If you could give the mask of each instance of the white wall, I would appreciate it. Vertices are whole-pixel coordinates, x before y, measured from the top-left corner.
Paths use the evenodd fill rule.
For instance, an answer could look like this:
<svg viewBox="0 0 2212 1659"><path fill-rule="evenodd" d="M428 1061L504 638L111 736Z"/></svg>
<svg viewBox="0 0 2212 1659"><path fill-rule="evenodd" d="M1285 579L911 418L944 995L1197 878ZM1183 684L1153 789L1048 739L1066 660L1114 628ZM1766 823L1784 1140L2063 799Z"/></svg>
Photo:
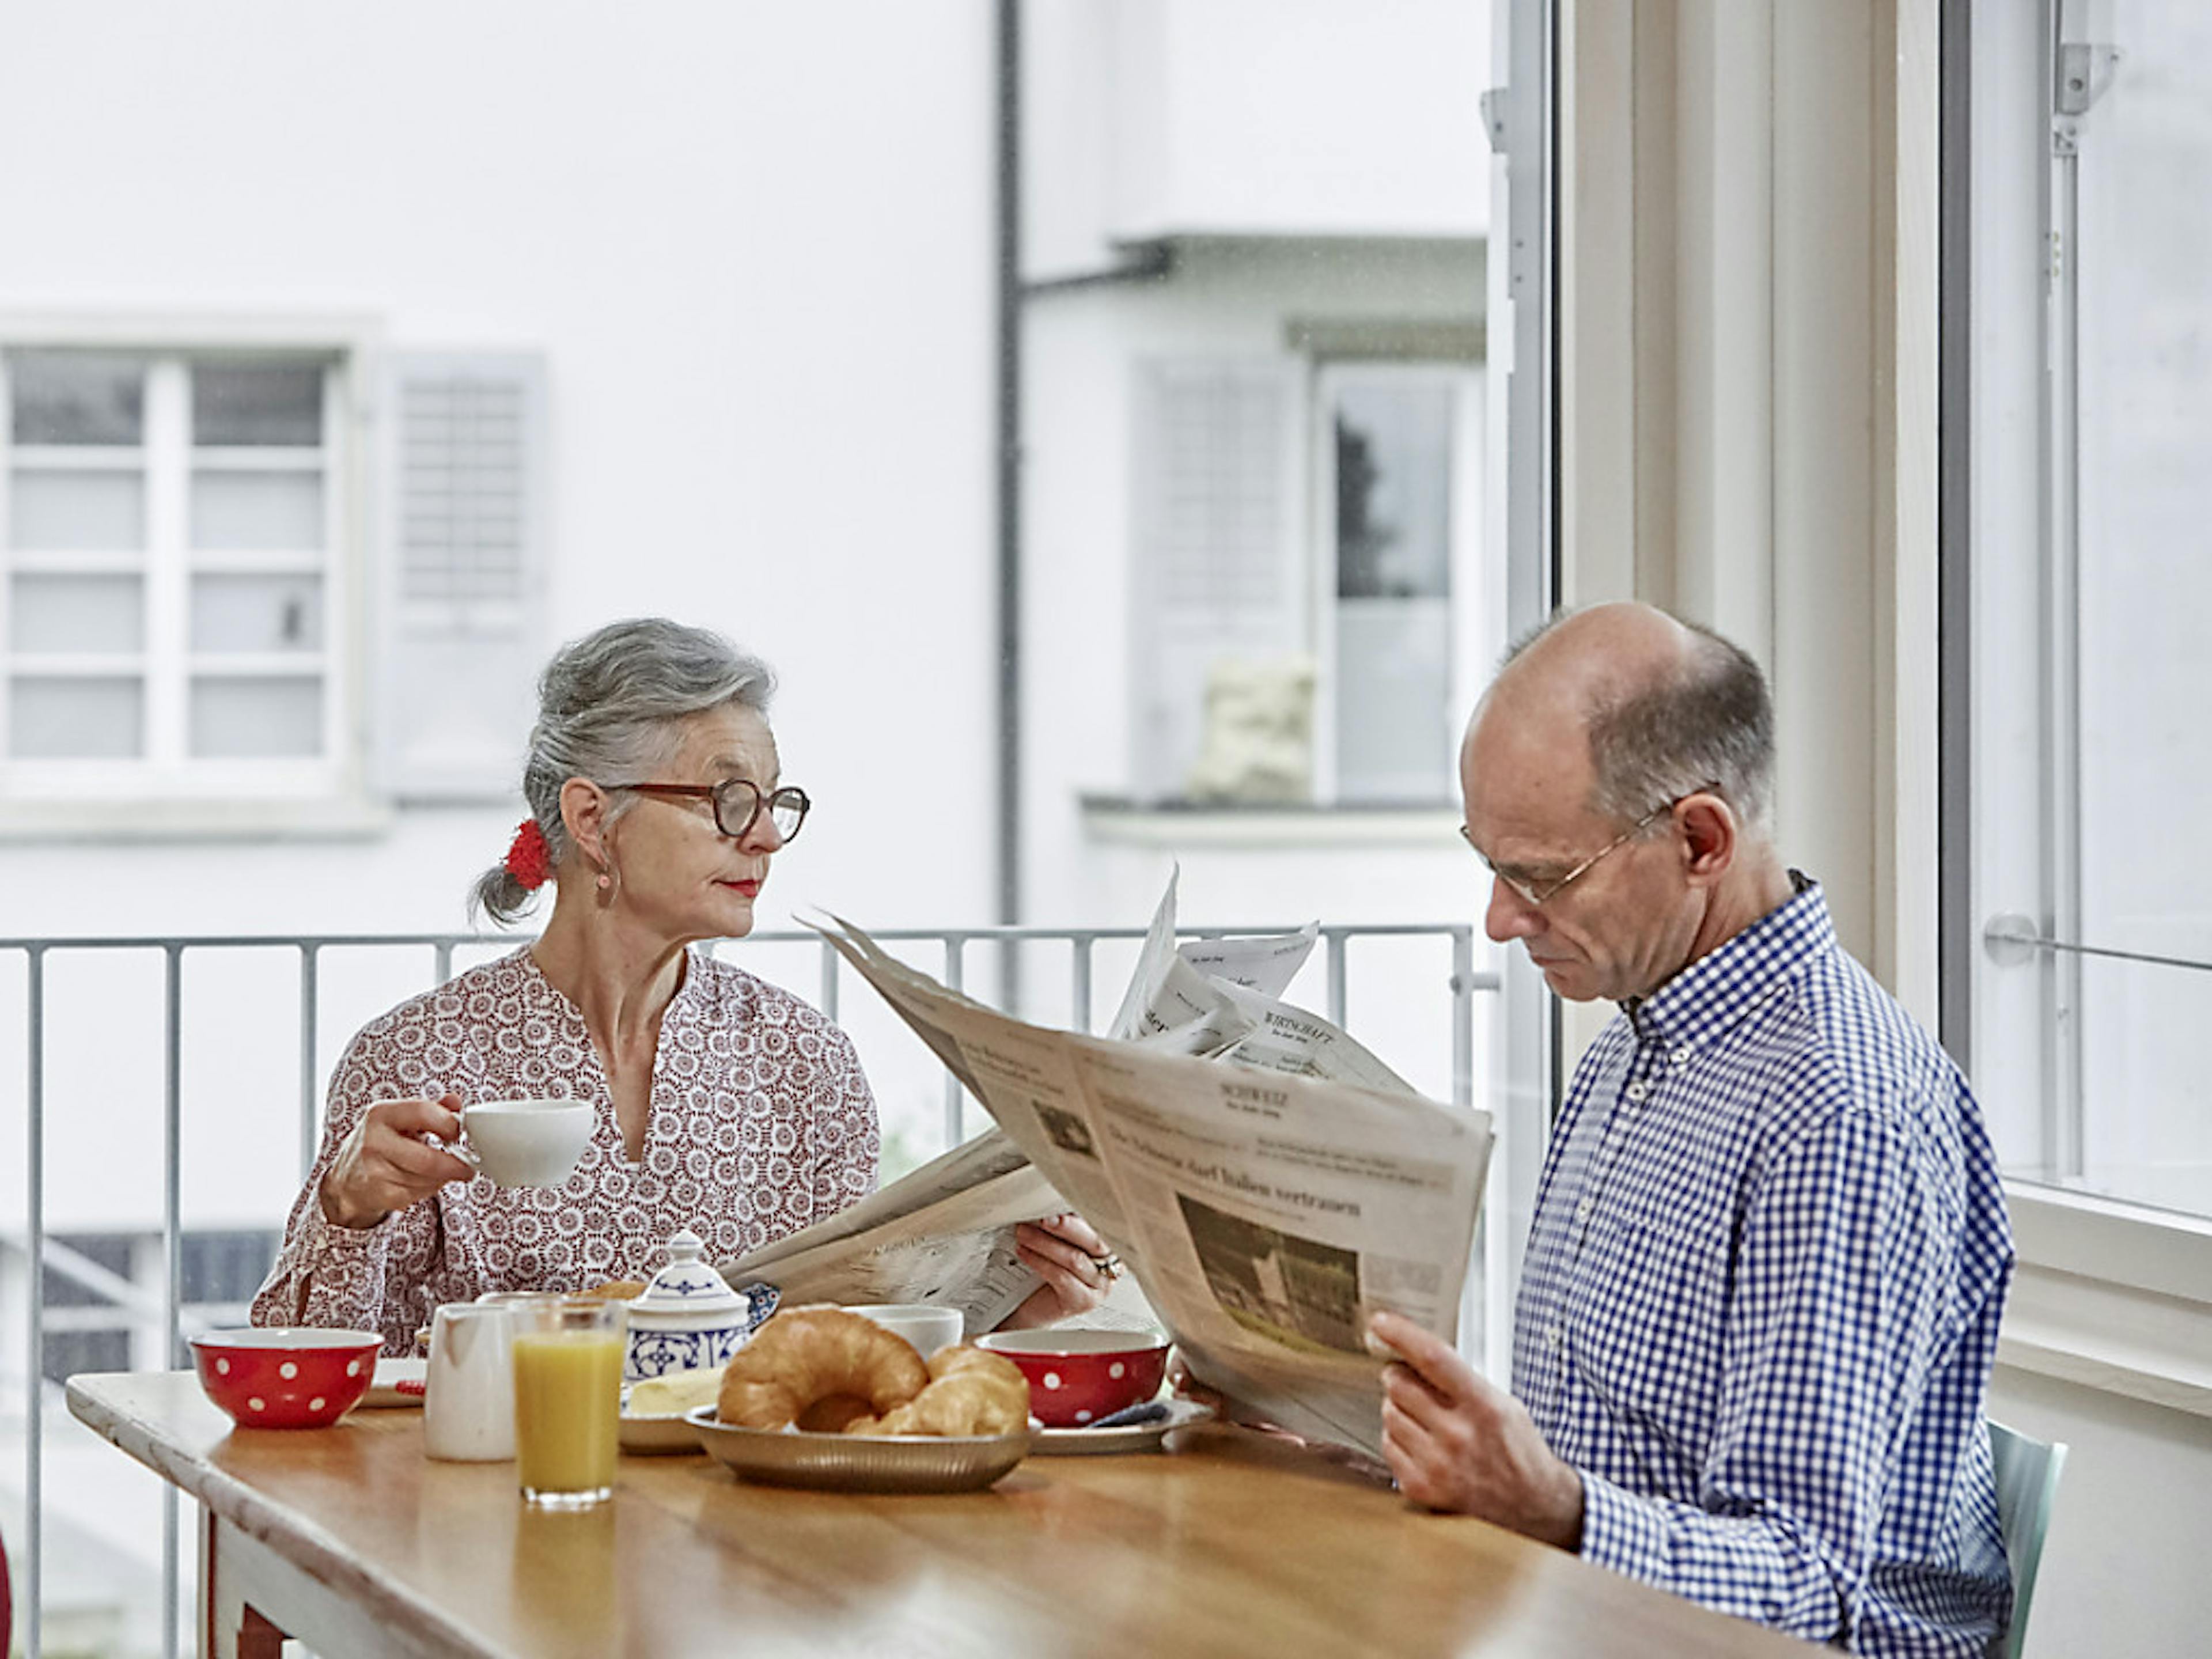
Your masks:
<svg viewBox="0 0 2212 1659"><path fill-rule="evenodd" d="M1115 244L1176 234L1482 236L1488 228L1489 162L1478 96L1489 84L1490 7L1456 0L1395 0L1384 6L1308 0L1035 0L1024 6L1025 133L1030 147L1024 253L1028 275L1048 277L1106 264Z"/></svg>
<svg viewBox="0 0 2212 1659"><path fill-rule="evenodd" d="M2031 1612L2026 1656L2179 1655L2203 1651L2209 1602L2204 1586L2203 1545L2212 1535L2212 1419L2005 1366L1994 1374L1989 1414L2039 1439L2064 1441L2069 1445Z"/></svg>
<svg viewBox="0 0 2212 1659"><path fill-rule="evenodd" d="M900 843L872 821L884 799L987 782L988 684L989 284L988 9L979 3L775 10L702 5L620 16L586 6L404 4L349 13L270 4L203 9L98 3L15 14L0 66L0 152L42 161L0 172L0 219L9 227L0 308L369 313L395 346L508 344L545 351L553 382L553 633L564 637L617 615L659 611L720 626L771 656L786 679L778 723L789 773L815 790L822 809L777 897L799 886L878 918L975 910L988 882L986 849ZM473 827L409 825L405 855L366 848L375 886L354 883L365 848L325 846L253 854L259 884L284 893L292 925L452 923L465 878L502 849L505 807ZM22 848L11 931L198 925L228 913L228 882L179 892L146 854L148 880L91 881L75 848ZM225 855L194 853L192 868L227 876Z"/></svg>
<svg viewBox="0 0 2212 1659"><path fill-rule="evenodd" d="M261 0L218 8L92 3L9 10L0 33L0 313L366 314L392 347L507 347L544 352L551 383L551 635L565 638L617 616L659 611L721 628L771 659L783 677L776 720L787 776L813 793L817 811L763 900L763 927L812 902L881 925L983 921L991 907L991 476L990 8L981 0L810 8L398 3L371 9L303 8ZM521 805L403 811L388 832L343 840L9 845L0 935L458 928L466 886L502 853ZM51 1101L48 1205L56 1227L157 1212L158 1073L115 1042L117 1009L58 1012L49 1036ZM293 1005L275 986L228 1017L215 1053L188 1065L188 1091L264 1112L277 1155L241 1133L223 1158L187 1161L188 1208L221 1212L226 1194L289 1193ZM0 1030L0 1139L20 1146L20 1029ZM122 975L133 1018L160 1018L135 969ZM122 1182L91 1174L117 1146L134 1148ZM235 1206L271 1220L262 1196Z"/></svg>

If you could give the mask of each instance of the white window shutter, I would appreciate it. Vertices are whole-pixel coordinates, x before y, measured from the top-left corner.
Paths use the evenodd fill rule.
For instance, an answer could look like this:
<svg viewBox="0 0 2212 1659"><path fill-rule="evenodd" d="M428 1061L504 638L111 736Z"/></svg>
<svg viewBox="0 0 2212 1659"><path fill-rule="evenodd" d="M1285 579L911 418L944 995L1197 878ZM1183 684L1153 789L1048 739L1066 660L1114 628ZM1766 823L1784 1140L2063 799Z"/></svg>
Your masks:
<svg viewBox="0 0 2212 1659"><path fill-rule="evenodd" d="M1180 797L1202 745L1207 677L1219 658L1280 659L1310 649L1300 438L1301 379L1297 363L1267 357L1139 360L1133 388L1133 787L1145 799Z"/></svg>
<svg viewBox="0 0 2212 1659"><path fill-rule="evenodd" d="M385 411L383 533L380 538L377 747L383 793L401 799L454 800L498 798L516 791L525 739L534 713L534 676L541 664L547 564L547 387L544 358L532 353L396 353L389 362Z"/></svg>

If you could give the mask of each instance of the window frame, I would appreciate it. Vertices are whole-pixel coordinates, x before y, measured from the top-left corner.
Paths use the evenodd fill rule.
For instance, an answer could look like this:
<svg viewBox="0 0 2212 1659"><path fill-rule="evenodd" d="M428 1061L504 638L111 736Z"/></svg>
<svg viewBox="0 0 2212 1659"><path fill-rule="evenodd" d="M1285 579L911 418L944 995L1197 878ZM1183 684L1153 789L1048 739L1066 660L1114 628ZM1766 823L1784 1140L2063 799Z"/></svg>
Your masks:
<svg viewBox="0 0 2212 1659"><path fill-rule="evenodd" d="M1991 1068L1978 965L1995 945L1984 932L1989 859L1978 831L1994 809L1984 771L2008 734L1988 729L1990 677L2025 638L2038 641L2021 682L2031 691L2039 683L2052 605L2051 517L2065 508L2045 470L2051 413L2040 386L2048 325L2039 292L2054 157L2016 155L1993 190L1978 146L2000 118L2020 118L2021 98L2051 101L2054 15L2045 8L1942 8L1938 511L1943 553L1939 574L1941 1000L1942 1037L1989 1103L2020 1085L2017 1077ZM2018 1256L1998 1359L2026 1371L2209 1418L2212 1411L2212 1219L2035 1180L2011 1176L2004 1182ZM1991 611L1981 580L1996 565L1977 480L2011 476L2039 481L2032 510L2039 620ZM2044 778L2052 738L2047 689L2028 776L2011 775L2008 805L2036 827L2035 859L2050 865ZM2045 984L2012 1017L2045 1020L2065 995L2057 975L2075 959L2044 951ZM2060 1098L2039 1105L2048 1158L2069 1139ZM2034 347L2006 354L1984 351L1983 342L2028 340Z"/></svg>
<svg viewBox="0 0 2212 1659"><path fill-rule="evenodd" d="M293 570L300 562L242 554L202 562L189 548L188 497L161 502L161 477L188 477L196 460L188 448L167 453L151 408L142 450L149 487L147 546L135 567L145 573L147 632L139 656L149 683L146 744L136 759L16 759L0 754L0 839L47 839L64 836L134 840L185 834L354 833L382 826L388 816L369 799L365 731L371 537L367 472L380 330L366 317L334 315L229 319L185 314L0 313L0 349L118 351L149 359L148 397L189 398L189 367L194 358L312 357L325 362L321 476L325 479L322 647L310 656L322 684L322 754L316 757L191 757L184 750L190 670L185 653L189 576L198 568ZM4 719L14 652L0 665L0 719ZM15 451L10 432L0 463L0 493ZM5 363L0 362L0 413L7 410ZM0 630L10 595L0 591ZM167 434L168 443L185 435L179 425Z"/></svg>

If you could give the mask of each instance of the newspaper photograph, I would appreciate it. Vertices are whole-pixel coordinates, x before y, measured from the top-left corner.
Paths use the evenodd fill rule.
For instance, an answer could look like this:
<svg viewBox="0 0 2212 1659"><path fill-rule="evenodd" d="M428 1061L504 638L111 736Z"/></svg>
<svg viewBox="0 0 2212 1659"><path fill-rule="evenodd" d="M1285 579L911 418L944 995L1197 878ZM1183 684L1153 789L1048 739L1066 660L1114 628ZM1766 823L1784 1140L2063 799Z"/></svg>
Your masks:
<svg viewBox="0 0 2212 1659"><path fill-rule="evenodd" d="M1243 1024L1229 1057L1267 1028L1173 949L1170 887L1164 951L1148 948L1116 1024L1137 1041L1051 1031L988 1010L890 957L848 923L823 933L962 1079L1012 1143L1122 1257L1198 1379L1291 1431L1380 1454L1380 1364L1361 1344L1368 1316L1386 1307L1452 1340L1492 1137L1488 1115L1421 1097L1374 1060L1381 1084L1346 1077L1365 1051L1317 1016L1256 1053L1297 1061L1261 1067L1177 1051L1162 1041L1194 1024L1222 1029L1224 1008Z"/></svg>

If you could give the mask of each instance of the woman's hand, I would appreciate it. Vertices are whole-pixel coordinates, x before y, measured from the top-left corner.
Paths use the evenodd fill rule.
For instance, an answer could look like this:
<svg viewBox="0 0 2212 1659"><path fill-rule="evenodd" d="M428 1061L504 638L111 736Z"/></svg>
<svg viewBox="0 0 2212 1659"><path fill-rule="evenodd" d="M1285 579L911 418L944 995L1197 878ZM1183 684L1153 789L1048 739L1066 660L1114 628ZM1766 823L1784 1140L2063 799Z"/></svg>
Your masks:
<svg viewBox="0 0 2212 1659"><path fill-rule="evenodd" d="M1043 1282L1001 1323L1000 1329L1015 1329L1049 1324L1089 1311L1103 1303L1121 1268L1101 1237L1078 1215L1063 1213L1018 1226L1016 1238L1018 1256Z"/></svg>
<svg viewBox="0 0 2212 1659"><path fill-rule="evenodd" d="M460 1097L449 1092L438 1101L404 1100L380 1102L369 1107L343 1140L322 1180L319 1196L325 1215L334 1224L356 1230L374 1226L392 1212L422 1200L452 1181L471 1179L477 1171L463 1159L423 1141L425 1133L451 1143L461 1136Z"/></svg>

